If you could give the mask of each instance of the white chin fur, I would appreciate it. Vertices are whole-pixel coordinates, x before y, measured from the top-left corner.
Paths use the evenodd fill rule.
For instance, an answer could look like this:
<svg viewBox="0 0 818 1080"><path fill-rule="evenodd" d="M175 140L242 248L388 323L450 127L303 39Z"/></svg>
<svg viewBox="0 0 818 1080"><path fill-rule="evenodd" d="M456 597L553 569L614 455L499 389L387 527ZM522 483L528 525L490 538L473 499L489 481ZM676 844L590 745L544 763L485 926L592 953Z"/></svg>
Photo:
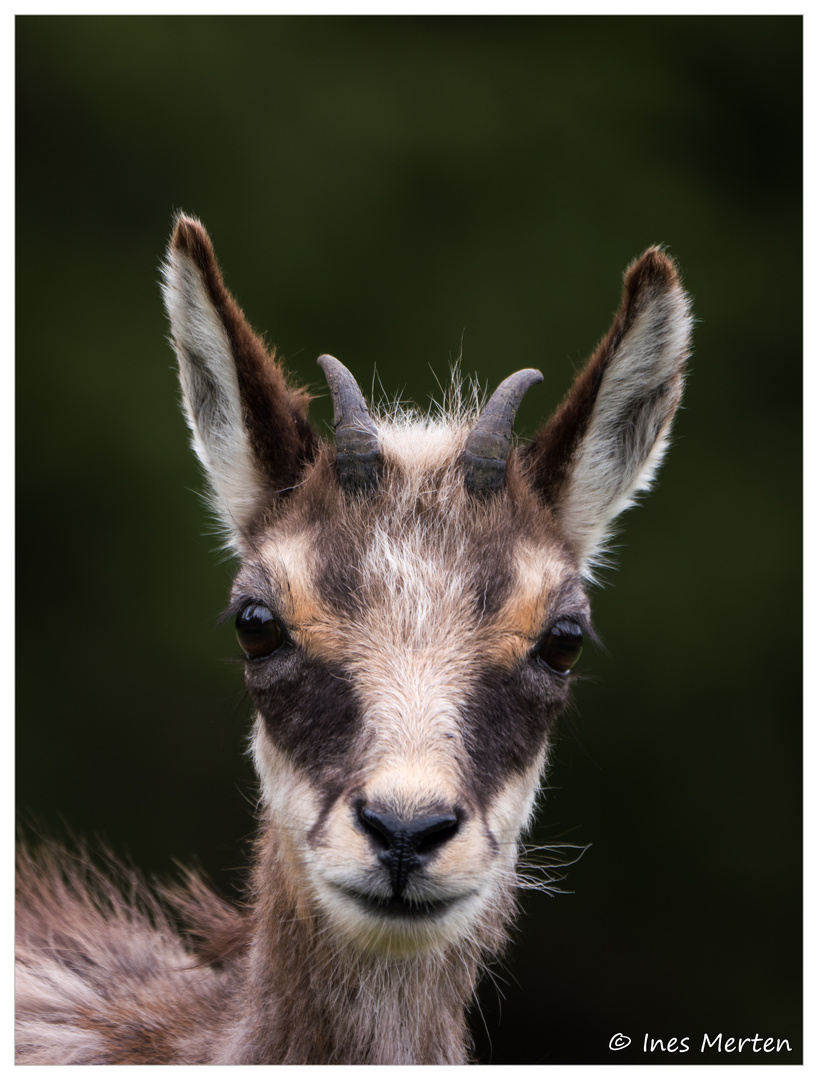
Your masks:
<svg viewBox="0 0 818 1080"><path fill-rule="evenodd" d="M386 956L408 956L441 952L447 947L472 935L481 910L486 902L479 892L472 892L452 901L445 910L426 915L404 915L377 911L328 882L319 882L316 889L320 905L335 931L344 942L368 953Z"/></svg>

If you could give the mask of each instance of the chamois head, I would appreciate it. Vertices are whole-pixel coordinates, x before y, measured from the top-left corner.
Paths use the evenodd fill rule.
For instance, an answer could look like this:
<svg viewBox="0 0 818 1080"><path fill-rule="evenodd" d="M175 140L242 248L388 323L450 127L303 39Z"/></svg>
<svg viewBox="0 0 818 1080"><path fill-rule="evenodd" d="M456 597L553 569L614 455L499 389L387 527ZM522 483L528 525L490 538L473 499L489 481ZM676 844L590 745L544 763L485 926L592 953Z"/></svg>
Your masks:
<svg viewBox="0 0 818 1080"><path fill-rule="evenodd" d="M294 910L358 952L381 956L436 954L469 941L487 949L498 944L510 906L519 838L530 817L554 719L568 700L572 668L591 625L585 587L614 519L654 477L681 394L692 321L673 261L654 247L626 272L623 301L615 321L558 411L526 448L512 445L512 424L522 394L542 376L528 369L506 379L477 416L460 407L438 420L399 413L373 418L353 377L334 357L320 357L334 405L335 444L320 439L307 422L308 394L290 385L225 288L208 236L198 220L179 215L169 244L164 287L188 421L231 545L241 560L229 607L246 660L246 682L257 713L252 747L262 790L263 822Z"/></svg>

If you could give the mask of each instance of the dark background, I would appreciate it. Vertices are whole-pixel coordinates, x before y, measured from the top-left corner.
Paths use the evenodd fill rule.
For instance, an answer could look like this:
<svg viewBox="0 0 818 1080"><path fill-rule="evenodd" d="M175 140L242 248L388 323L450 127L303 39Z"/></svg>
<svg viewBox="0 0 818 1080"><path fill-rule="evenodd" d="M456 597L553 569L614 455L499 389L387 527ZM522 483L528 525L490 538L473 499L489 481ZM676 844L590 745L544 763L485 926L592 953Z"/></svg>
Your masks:
<svg viewBox="0 0 818 1080"><path fill-rule="evenodd" d="M197 494L203 485L187 443L158 288L158 266L175 208L199 214L210 229L230 289L298 376L325 394L314 359L324 350L339 356L369 388L375 368L384 388L425 404L463 345L463 368L491 386L520 366L539 366L546 376L520 409L518 432L532 434L609 324L627 262L655 241L678 257L699 318L686 402L656 491L627 516L606 590L594 590L595 619L609 652L586 650L575 712L564 722L534 840L592 845L562 883L570 895L525 897L525 912L496 989L487 982L474 1026L482 1062L700 1062L701 1033L789 1038L793 1054L745 1054L741 1060L793 1062L800 1056L801 200L801 20L797 18L294 18L26 17L17 19L18 806L51 834L101 835L150 874L167 876L192 856L228 891L252 826L253 779L243 752L249 720L230 626L214 629L231 579ZM688 1055L642 1053L643 1035L690 1037ZM629 1051L607 1050L617 1031L634 1039ZM313 409L323 429L331 416L326 396Z"/></svg>

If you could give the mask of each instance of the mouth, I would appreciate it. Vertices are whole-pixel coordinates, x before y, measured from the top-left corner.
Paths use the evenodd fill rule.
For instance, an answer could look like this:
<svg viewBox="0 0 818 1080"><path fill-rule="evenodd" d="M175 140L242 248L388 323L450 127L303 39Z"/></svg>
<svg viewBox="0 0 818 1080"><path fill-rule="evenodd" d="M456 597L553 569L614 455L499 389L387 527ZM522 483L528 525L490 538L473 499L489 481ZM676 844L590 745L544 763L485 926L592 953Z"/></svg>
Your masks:
<svg viewBox="0 0 818 1080"><path fill-rule="evenodd" d="M400 918L417 920L433 918L442 914L449 910L463 898L462 896L442 899L415 899L403 896L399 897L392 895L386 897L362 893L349 888L342 888L341 891L368 912L394 918Z"/></svg>

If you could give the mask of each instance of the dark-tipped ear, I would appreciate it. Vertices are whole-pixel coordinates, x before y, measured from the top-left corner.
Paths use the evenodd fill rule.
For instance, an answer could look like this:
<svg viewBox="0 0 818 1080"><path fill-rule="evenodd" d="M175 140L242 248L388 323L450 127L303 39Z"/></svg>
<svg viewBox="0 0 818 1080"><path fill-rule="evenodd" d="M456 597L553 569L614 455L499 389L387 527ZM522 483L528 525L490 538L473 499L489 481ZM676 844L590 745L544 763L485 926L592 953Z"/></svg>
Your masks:
<svg viewBox="0 0 818 1080"><path fill-rule="evenodd" d="M664 453L672 419L682 396L684 364L689 353L692 319L688 300L673 261L658 248L650 248L626 270L622 303L613 325L574 384L565 401L523 454L535 487L554 510L564 537L587 576L599 556L616 516L632 503L637 493L648 488Z"/></svg>
<svg viewBox="0 0 818 1080"><path fill-rule="evenodd" d="M196 451L216 496L216 507L237 550L243 549L243 536L263 505L296 482L304 463L314 455L317 440L305 417L309 397L303 390L289 389L275 359L255 334L225 286L207 232L197 219L180 214L176 219L163 270L163 293L178 361L184 406Z"/></svg>

